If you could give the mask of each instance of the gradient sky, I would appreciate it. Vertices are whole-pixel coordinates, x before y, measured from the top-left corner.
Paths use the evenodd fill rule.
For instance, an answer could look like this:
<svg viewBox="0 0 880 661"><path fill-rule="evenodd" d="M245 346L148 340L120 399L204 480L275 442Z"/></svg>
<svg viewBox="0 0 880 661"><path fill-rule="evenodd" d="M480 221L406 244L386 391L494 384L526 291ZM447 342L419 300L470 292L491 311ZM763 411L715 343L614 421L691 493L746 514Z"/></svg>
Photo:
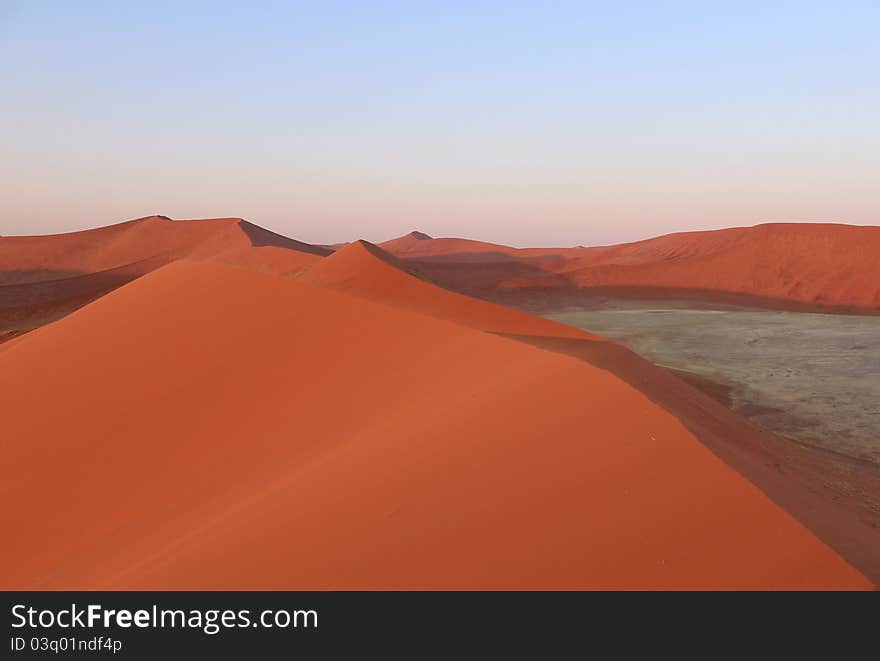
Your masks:
<svg viewBox="0 0 880 661"><path fill-rule="evenodd" d="M880 225L880 2L862 2L479 2L78 2L0 1L0 234L40 234L86 228L156 213L177 218L239 216L304 241L333 242L361 237L378 242L417 228L437 236L463 236L517 245L610 244L674 231L782 221L825 221Z"/></svg>

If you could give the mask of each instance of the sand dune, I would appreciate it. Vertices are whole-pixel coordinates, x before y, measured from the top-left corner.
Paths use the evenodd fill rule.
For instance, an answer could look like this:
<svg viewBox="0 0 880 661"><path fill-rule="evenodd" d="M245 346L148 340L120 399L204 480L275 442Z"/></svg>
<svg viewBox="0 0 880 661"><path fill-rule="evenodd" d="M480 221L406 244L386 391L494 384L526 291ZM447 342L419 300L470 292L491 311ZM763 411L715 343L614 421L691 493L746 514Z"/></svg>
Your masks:
<svg viewBox="0 0 880 661"><path fill-rule="evenodd" d="M448 260L482 262L533 259L540 262L552 263L556 257L563 261L571 260L576 255L585 253L589 250L583 247L573 248L515 248L498 244L459 238L435 238L423 232L413 231L406 235L379 244L381 248L399 257L422 259L429 261L444 261Z"/></svg>
<svg viewBox="0 0 880 661"><path fill-rule="evenodd" d="M101 588L412 588L416 587L865 588L871 584L843 559L701 444L680 422L616 376L581 360L392 305L379 304L328 288L214 263L178 262L149 273L54 323L9 342L0 354L2 445L5 502L0 526L17 534L1 548L2 587ZM382 284L370 249L354 246L354 257L372 256L369 275Z"/></svg>
<svg viewBox="0 0 880 661"><path fill-rule="evenodd" d="M668 237L621 249L521 250L414 234L384 245L407 260L361 240L330 249L296 242L237 219L179 222L151 217L98 230L51 237L0 238L0 320L14 328L0 331L0 451L6 471L0 525L17 536L0 550L0 588L864 588L872 585L858 569L880 576L870 553L877 536L813 494L768 469L767 449L774 441L694 389L621 347L584 331L444 289L431 282L438 272L469 278L471 285L512 288L504 274L540 273L570 290L592 262L637 268L702 259L724 260L735 249L768 258L736 232L710 245L698 237L686 246Z"/></svg>
<svg viewBox="0 0 880 661"><path fill-rule="evenodd" d="M863 227L832 224L778 223L714 231L680 233L617 246L562 249L517 249L457 239L417 239L409 235L380 245L394 254L411 261L435 281L462 292L511 303L548 302L574 304L592 296L713 300L762 306L880 313L880 227Z"/></svg>
<svg viewBox="0 0 880 661"><path fill-rule="evenodd" d="M281 236L237 218L225 218L183 221L174 221L164 216L152 216L108 226L72 233L42 236L12 236L0 237L0 285L54 279L56 273L92 273L115 268L162 255L171 258L212 256L231 249L268 245L284 247L318 255L327 255L329 251Z"/></svg>
<svg viewBox="0 0 880 661"><path fill-rule="evenodd" d="M406 265L378 247L365 241L355 241L329 256L314 263L298 280L331 288L374 301L448 320L486 331L568 337L597 338L587 332L522 312L458 294L441 288L421 278L419 272L409 273Z"/></svg>
<svg viewBox="0 0 880 661"><path fill-rule="evenodd" d="M219 257L227 261L247 259L241 255L254 246L264 246L311 257L329 254L329 250L292 240L236 218L189 221L172 221L166 217L152 216L101 228L59 235L0 237L0 332L30 329L61 317L121 285L179 258L209 259ZM264 253L257 261L264 265L271 259ZM284 259L295 259L291 254Z"/></svg>

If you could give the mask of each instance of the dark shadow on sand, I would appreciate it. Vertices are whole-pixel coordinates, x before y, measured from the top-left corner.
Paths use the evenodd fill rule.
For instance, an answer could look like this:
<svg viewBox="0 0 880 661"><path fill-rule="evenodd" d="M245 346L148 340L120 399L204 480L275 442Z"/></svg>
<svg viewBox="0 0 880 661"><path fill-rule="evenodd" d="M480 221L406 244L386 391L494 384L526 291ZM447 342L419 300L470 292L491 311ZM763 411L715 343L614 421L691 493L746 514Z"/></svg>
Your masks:
<svg viewBox="0 0 880 661"><path fill-rule="evenodd" d="M693 385L688 384L668 370L650 363L620 344L612 342L538 336L498 334L545 350L573 357L610 372L641 392L649 399L673 415L713 453L746 478L860 570L876 585L880 585L880 471L872 464L801 444L760 429Z"/></svg>

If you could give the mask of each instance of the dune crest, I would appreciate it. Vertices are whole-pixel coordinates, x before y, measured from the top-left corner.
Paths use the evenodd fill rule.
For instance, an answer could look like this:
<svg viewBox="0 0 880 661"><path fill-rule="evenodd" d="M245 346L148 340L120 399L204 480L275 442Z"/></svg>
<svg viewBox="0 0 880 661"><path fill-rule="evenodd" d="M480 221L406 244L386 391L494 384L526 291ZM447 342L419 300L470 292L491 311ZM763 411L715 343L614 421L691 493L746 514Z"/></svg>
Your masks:
<svg viewBox="0 0 880 661"><path fill-rule="evenodd" d="M462 324L485 331L593 339L601 338L576 328L541 318L519 311L465 296L434 285L417 272L413 273L410 266L373 244L360 240L352 243L331 255L315 263L300 277L300 281L349 293L360 297Z"/></svg>

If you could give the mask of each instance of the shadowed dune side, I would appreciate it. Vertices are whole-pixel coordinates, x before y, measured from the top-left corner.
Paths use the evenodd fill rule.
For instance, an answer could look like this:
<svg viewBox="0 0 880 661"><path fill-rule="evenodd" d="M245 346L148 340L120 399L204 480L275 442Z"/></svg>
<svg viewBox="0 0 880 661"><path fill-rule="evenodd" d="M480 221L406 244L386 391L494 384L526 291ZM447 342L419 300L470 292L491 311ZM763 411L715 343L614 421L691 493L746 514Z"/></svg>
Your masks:
<svg viewBox="0 0 880 661"><path fill-rule="evenodd" d="M880 314L880 228L816 223L773 223L755 226L712 231L679 233L616 246L562 249L518 249L457 239L414 240L408 236L381 244L384 248L414 264L438 283L480 297L510 304L552 306L585 304L598 297L659 298L736 303L761 307Z"/></svg>
<svg viewBox="0 0 880 661"><path fill-rule="evenodd" d="M566 338L505 335L534 346L574 357L608 371L631 385L681 421L704 445L743 475L837 550L880 586L880 509L866 507L866 495L873 495L875 504L880 505L880 472L868 463L796 443L760 429L715 399L727 395L717 384L700 385L716 395L711 397L683 380L696 375L674 375L672 371L652 364L620 344Z"/></svg>
<svg viewBox="0 0 880 661"><path fill-rule="evenodd" d="M411 273L407 264L366 241L356 241L316 263L298 279L302 282L333 289L385 304L456 322L470 327L488 331L601 339L577 328L483 301L441 288Z"/></svg>
<svg viewBox="0 0 880 661"><path fill-rule="evenodd" d="M436 260L424 261L412 259L401 259L408 267L422 273L432 281L456 292L503 304L519 305L524 301L546 302L557 308L560 300L582 299L584 292L568 281L564 276L548 272L541 267L528 261L512 259L472 262L460 262L457 255L450 255L450 260ZM527 288L516 288L502 287L501 283L524 280L530 283Z"/></svg>
<svg viewBox="0 0 880 661"><path fill-rule="evenodd" d="M581 360L427 316L322 288L224 265L178 261L135 280L55 323L45 326L0 347L0 418L4 423L0 455L10 470L0 486L7 506L0 509L0 526L17 534L0 548L0 585L5 588L749 588L868 588L869 582L830 548L700 443L680 422L619 378Z"/></svg>
<svg viewBox="0 0 880 661"><path fill-rule="evenodd" d="M267 247L282 248L294 251L320 256L325 256L331 254L333 250L320 246L304 243L270 231L246 221L239 219L238 226L254 247Z"/></svg>
<svg viewBox="0 0 880 661"><path fill-rule="evenodd" d="M7 332L29 330L58 319L124 284L168 263L170 259L163 255L108 270L51 280L42 280L16 284L0 285L0 331Z"/></svg>
<svg viewBox="0 0 880 661"><path fill-rule="evenodd" d="M15 339L23 335L28 331L20 331L15 330L11 331L6 331L0 332L0 345L6 342L10 342Z"/></svg>
<svg viewBox="0 0 880 661"><path fill-rule="evenodd" d="M0 271L0 287L5 286L18 285L46 281L62 280L68 278L84 275L78 271L47 269L10 269L8 270Z"/></svg>
<svg viewBox="0 0 880 661"><path fill-rule="evenodd" d="M534 279L528 287L496 289L489 295L484 288L481 293L488 300L534 312L556 312L569 308L600 309L621 300L685 303L697 309L714 307L718 305L779 311L853 315L880 315L880 308L806 302L784 298L777 298L738 292L697 288L643 285L639 286L595 286L579 287L550 278L543 278L539 281ZM481 295L474 290L470 295Z"/></svg>

